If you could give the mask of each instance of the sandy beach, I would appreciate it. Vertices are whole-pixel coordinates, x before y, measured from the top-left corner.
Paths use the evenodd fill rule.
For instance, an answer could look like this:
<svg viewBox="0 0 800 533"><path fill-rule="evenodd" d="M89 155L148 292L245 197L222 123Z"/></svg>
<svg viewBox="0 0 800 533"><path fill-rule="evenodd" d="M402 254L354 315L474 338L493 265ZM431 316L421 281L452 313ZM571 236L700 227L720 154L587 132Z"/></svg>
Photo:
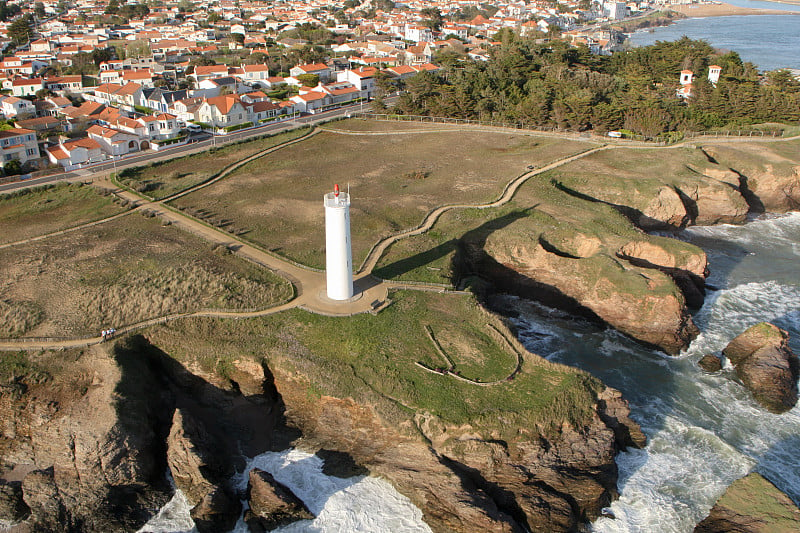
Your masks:
<svg viewBox="0 0 800 533"><path fill-rule="evenodd" d="M800 14L800 5L797 5L797 12L782 10L763 9L740 7L725 3L713 4L709 3L705 4L670 5L669 9L683 14L689 17L711 17L737 15L775 15Z"/></svg>

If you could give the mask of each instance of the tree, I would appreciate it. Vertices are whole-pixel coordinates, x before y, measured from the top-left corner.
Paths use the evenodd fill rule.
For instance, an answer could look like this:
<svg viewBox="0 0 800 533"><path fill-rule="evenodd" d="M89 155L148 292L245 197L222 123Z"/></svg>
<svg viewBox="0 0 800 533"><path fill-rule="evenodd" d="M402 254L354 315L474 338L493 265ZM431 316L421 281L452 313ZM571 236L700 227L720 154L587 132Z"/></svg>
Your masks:
<svg viewBox="0 0 800 533"><path fill-rule="evenodd" d="M435 31L440 30L443 22L443 18L441 12L438 8L423 8L420 12L421 16L425 17L425 20L421 23L424 25Z"/></svg>
<svg viewBox="0 0 800 533"><path fill-rule="evenodd" d="M112 15L117 13L119 9L119 4L118 0L110 0L106 7L104 13L108 15Z"/></svg>
<svg viewBox="0 0 800 533"><path fill-rule="evenodd" d="M231 36L231 40L234 41L239 44L243 44L244 43L245 35L240 33L232 33Z"/></svg>
<svg viewBox="0 0 800 533"><path fill-rule="evenodd" d="M36 17L40 19L42 19L46 18L45 8L44 7L44 3L36 1L34 5L34 12Z"/></svg>
<svg viewBox="0 0 800 533"><path fill-rule="evenodd" d="M24 15L10 24L7 29L7 34L10 39L18 45L27 43L33 35L32 22L30 15Z"/></svg>
<svg viewBox="0 0 800 533"><path fill-rule="evenodd" d="M302 74L295 77L302 82L304 86L309 87L315 87L319 84L320 78L317 74Z"/></svg>
<svg viewBox="0 0 800 533"><path fill-rule="evenodd" d="M6 175L18 175L22 173L22 165L18 159L13 159L4 163L3 170Z"/></svg>
<svg viewBox="0 0 800 533"><path fill-rule="evenodd" d="M20 6L16 4L8 5L6 1L0 1L0 21L5 22L17 15L21 10Z"/></svg>

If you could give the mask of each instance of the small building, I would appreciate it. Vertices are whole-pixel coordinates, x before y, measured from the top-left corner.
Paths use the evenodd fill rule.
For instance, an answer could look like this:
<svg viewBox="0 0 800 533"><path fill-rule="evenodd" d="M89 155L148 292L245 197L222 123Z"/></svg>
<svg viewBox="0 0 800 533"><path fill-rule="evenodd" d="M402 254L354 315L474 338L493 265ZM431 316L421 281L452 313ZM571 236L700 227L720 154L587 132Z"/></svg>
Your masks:
<svg viewBox="0 0 800 533"><path fill-rule="evenodd" d="M709 67L708 78L709 82L714 86L718 83L721 72L721 67L717 65L710 65Z"/></svg>
<svg viewBox="0 0 800 533"><path fill-rule="evenodd" d="M6 163L12 160L18 160L21 164L25 164L26 162L38 160L41 156L39 150L36 132L32 130L19 128L13 128L6 130L0 130L0 167L4 167Z"/></svg>

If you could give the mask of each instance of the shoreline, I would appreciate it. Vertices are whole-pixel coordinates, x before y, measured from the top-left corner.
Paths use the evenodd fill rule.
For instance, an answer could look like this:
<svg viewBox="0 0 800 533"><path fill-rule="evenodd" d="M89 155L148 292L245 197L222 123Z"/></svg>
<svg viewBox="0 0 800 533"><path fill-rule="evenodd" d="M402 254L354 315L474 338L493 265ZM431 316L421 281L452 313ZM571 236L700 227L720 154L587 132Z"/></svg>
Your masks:
<svg viewBox="0 0 800 533"><path fill-rule="evenodd" d="M797 11L741 7L725 3L708 3L706 4L696 4L674 5L669 6L668 9L684 15L691 18L703 18L742 15L800 15L800 4L791 3L791 5L797 5Z"/></svg>

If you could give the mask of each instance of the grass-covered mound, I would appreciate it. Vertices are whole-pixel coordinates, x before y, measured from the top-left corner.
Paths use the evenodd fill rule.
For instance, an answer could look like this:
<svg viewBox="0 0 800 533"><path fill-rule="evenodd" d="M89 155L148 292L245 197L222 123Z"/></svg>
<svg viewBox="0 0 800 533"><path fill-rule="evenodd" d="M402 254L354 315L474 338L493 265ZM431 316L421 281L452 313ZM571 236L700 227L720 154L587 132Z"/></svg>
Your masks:
<svg viewBox="0 0 800 533"><path fill-rule="evenodd" d="M324 132L243 166L219 182L174 201L172 205L299 262L315 267L324 267L324 214L321 197L337 183L343 188L349 187L352 195L351 212L353 263L359 265L375 241L400 230L415 227L430 210L443 204L487 202L496 199L511 179L525 172L528 165L538 165L585 150L588 143L485 131L467 131L441 125L436 131L418 133L415 124L380 123L371 134L350 135ZM359 128L365 121L335 122L335 129Z"/></svg>

